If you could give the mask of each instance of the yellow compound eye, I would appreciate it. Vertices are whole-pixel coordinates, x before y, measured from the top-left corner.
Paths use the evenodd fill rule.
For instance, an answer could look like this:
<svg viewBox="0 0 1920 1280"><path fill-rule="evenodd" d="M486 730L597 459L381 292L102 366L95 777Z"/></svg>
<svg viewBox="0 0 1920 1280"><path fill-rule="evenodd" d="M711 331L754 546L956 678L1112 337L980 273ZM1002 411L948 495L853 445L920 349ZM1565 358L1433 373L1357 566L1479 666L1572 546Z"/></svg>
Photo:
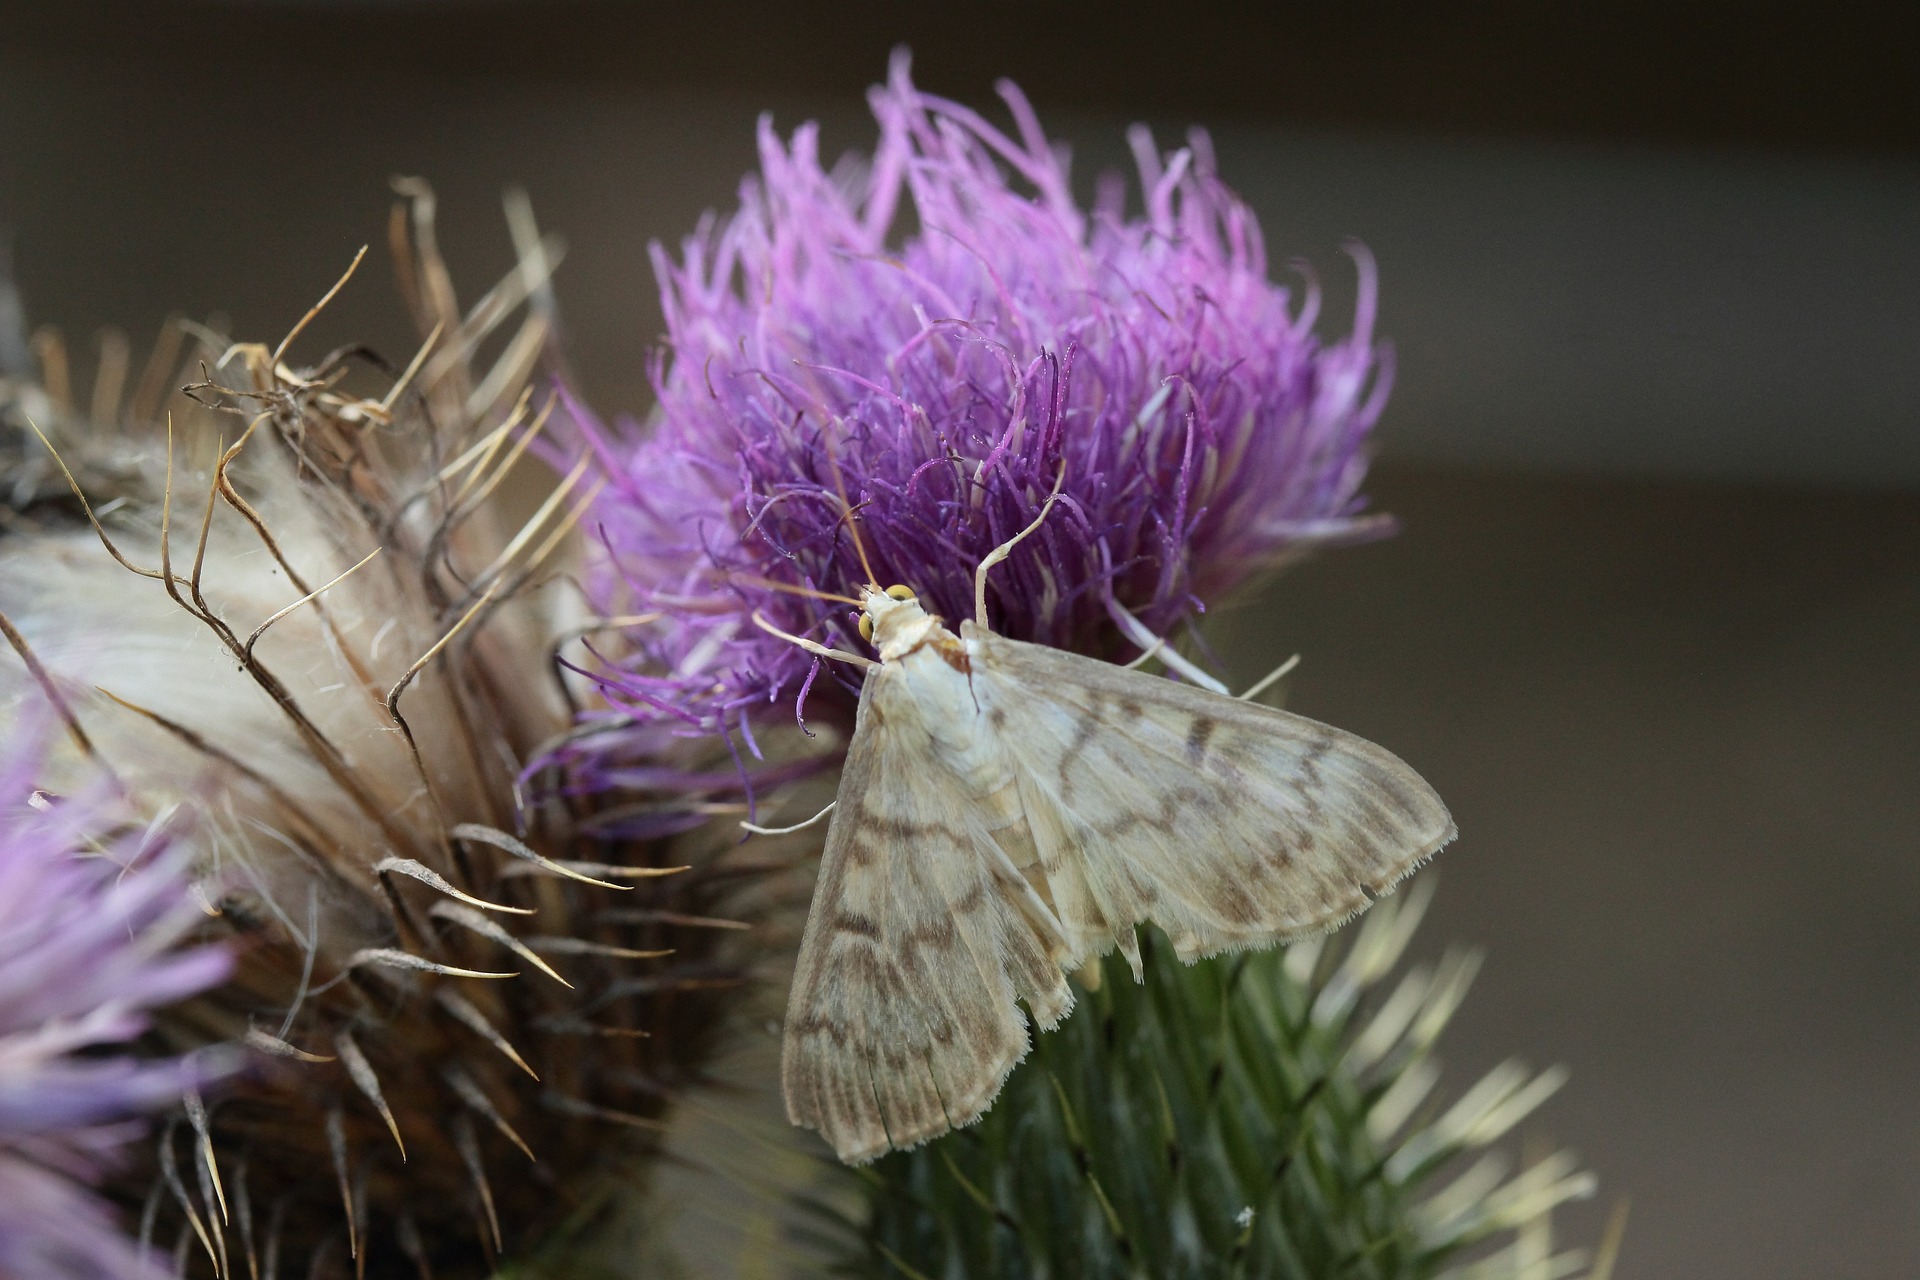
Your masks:
<svg viewBox="0 0 1920 1280"><path fill-rule="evenodd" d="M862 639L871 642L873 635L873 624L870 616L864 613L859 618L858 628Z"/></svg>
<svg viewBox="0 0 1920 1280"><path fill-rule="evenodd" d="M910 588L903 585L894 585L886 589L885 594L896 601L909 601L915 599L915 594Z"/></svg>

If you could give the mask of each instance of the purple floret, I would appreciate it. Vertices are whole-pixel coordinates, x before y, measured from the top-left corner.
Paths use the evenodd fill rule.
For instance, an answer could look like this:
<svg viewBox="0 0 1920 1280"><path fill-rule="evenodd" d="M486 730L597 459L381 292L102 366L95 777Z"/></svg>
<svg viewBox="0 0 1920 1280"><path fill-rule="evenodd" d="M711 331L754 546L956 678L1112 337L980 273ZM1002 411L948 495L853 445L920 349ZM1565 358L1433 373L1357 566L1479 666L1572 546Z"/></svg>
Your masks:
<svg viewBox="0 0 1920 1280"><path fill-rule="evenodd" d="M217 948L172 949L201 913L185 893L180 855L157 837L112 838L112 798L104 793L55 799L35 789L45 736L15 724L0 769L0 1276L77 1280L124 1280L158 1274L124 1235L110 1207L86 1186L113 1168L123 1145L143 1130L126 1119L174 1103L208 1073L185 1061L140 1059L120 1050L148 1027L145 1012L222 981L231 959Z"/></svg>
<svg viewBox="0 0 1920 1280"><path fill-rule="evenodd" d="M659 406L650 436L634 445L574 409L611 481L587 521L597 546L591 590L605 614L650 613L593 672L623 713L704 733L750 727L744 712L834 691L813 658L752 624L754 610L786 630L864 654L853 607L781 592L771 582L857 597L869 562L878 585L906 584L952 625L972 615L976 564L1034 518L1059 479L1061 499L1046 523L991 575L989 625L1009 636L1107 657L1137 652L1119 622L1170 636L1219 596L1309 547L1381 533L1385 521L1362 514L1363 447L1389 388L1388 353L1372 339L1376 287L1370 258L1358 250L1359 302L1351 334L1325 345L1313 333L1319 297L1310 281L1299 299L1270 281L1257 220L1218 178L1205 135L1163 157L1142 127L1132 131L1144 214L1126 217L1126 183L1111 175L1088 210L1070 194L1065 160L1014 86L1000 86L1016 127L1009 137L966 108L915 90L902 57L870 99L882 137L869 165L823 170L812 124L785 142L762 120L760 176L745 181L738 214L704 222L676 260L654 246L669 337L652 370ZM835 681L854 688L858 671L834 670Z"/></svg>

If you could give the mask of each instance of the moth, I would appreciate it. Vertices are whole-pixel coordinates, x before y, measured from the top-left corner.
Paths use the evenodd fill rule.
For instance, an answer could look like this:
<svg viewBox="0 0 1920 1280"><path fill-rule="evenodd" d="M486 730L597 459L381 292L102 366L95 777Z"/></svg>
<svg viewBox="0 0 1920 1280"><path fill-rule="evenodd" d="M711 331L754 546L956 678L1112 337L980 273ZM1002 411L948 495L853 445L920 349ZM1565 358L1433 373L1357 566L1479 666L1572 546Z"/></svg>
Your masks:
<svg viewBox="0 0 1920 1280"><path fill-rule="evenodd" d="M1141 979L1137 924L1158 924L1185 962L1224 951L1277 945L1326 931L1362 911L1456 834L1443 801L1414 770L1383 748L1322 723L1155 675L995 634L985 626L985 575L1019 537L983 559L976 576L976 618L952 632L904 587L864 589L860 629L878 651L878 662L759 625L819 655L868 667L789 998L783 1032L782 1081L789 1120L819 1131L849 1165L921 1143L982 1116L1030 1045L1022 1001L1041 1030L1054 1029L1074 1004L1066 975L1118 946Z"/></svg>

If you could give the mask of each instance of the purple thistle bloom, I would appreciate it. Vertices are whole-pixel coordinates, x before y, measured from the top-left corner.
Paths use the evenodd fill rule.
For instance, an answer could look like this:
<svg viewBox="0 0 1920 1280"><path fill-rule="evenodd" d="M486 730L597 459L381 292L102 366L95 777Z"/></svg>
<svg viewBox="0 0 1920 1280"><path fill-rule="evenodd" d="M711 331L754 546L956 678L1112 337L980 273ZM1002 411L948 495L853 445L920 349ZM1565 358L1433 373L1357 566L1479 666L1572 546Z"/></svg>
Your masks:
<svg viewBox="0 0 1920 1280"><path fill-rule="evenodd" d="M112 1280L156 1274L122 1233L111 1207L85 1186L113 1168L120 1148L143 1131L127 1118L174 1103L205 1074L186 1062L142 1060L103 1047L128 1043L148 1026L142 1010L166 1004L221 981L230 958L217 949L169 950L201 913L184 895L180 861L158 842L129 838L99 845L110 833L112 804L105 794L51 800L34 788L35 775L45 762L44 735L15 724L11 749L0 760L0 1277L45 1277L49 1280Z"/></svg>
<svg viewBox="0 0 1920 1280"><path fill-rule="evenodd" d="M865 169L824 172L812 124L784 144L763 118L760 177L744 182L739 213L705 221L676 261L655 245L669 344L652 369L659 407L652 437L626 447L575 410L612 480L589 519L601 548L592 590L604 613L660 612L596 673L615 704L647 721L670 717L697 731L748 726L744 711L801 694L819 675L813 658L752 625L753 611L791 631L863 653L850 607L780 592L772 581L853 597L867 578L861 547L880 586L903 582L952 625L971 615L976 564L1035 518L1059 477L1061 499L1047 521L990 578L990 625L1005 635L1107 657L1137 651L1147 632L1167 636L1224 593L1312 546L1384 533L1385 519L1361 515L1366 442L1391 381L1386 350L1372 341L1376 286L1370 258L1358 249L1359 299L1352 333L1325 346L1313 334L1319 294L1310 280L1298 302L1270 279L1256 218L1217 177L1206 135L1163 157L1142 127L1131 132L1145 213L1127 218L1125 181L1109 174L1090 210L1075 203L1064 162L1017 88L1001 85L1017 134L1004 134L965 107L916 91L903 56L871 98L881 141Z"/></svg>

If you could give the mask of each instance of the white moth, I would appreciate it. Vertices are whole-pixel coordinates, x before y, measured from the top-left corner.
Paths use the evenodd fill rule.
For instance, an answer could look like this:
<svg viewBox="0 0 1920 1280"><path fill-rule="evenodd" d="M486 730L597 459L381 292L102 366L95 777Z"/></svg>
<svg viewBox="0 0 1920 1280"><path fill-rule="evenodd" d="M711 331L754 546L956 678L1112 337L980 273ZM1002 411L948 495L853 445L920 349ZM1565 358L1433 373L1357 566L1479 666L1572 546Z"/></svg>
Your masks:
<svg viewBox="0 0 1920 1280"><path fill-rule="evenodd" d="M1182 959L1287 942L1330 929L1361 911L1456 834L1442 800L1409 766L1379 746L1315 721L1087 657L998 636L984 626L985 573L1013 544L984 560L975 585L980 619L951 632L903 587L864 591L862 629L878 649L879 662L787 636L815 653L869 667L794 977L784 1026L782 1081L790 1121L820 1131L845 1163L859 1164L979 1119L1030 1045L1021 1000L1044 1031L1054 1028L1073 1005L1066 975L1118 945L1141 977L1136 924L1157 923Z"/></svg>

